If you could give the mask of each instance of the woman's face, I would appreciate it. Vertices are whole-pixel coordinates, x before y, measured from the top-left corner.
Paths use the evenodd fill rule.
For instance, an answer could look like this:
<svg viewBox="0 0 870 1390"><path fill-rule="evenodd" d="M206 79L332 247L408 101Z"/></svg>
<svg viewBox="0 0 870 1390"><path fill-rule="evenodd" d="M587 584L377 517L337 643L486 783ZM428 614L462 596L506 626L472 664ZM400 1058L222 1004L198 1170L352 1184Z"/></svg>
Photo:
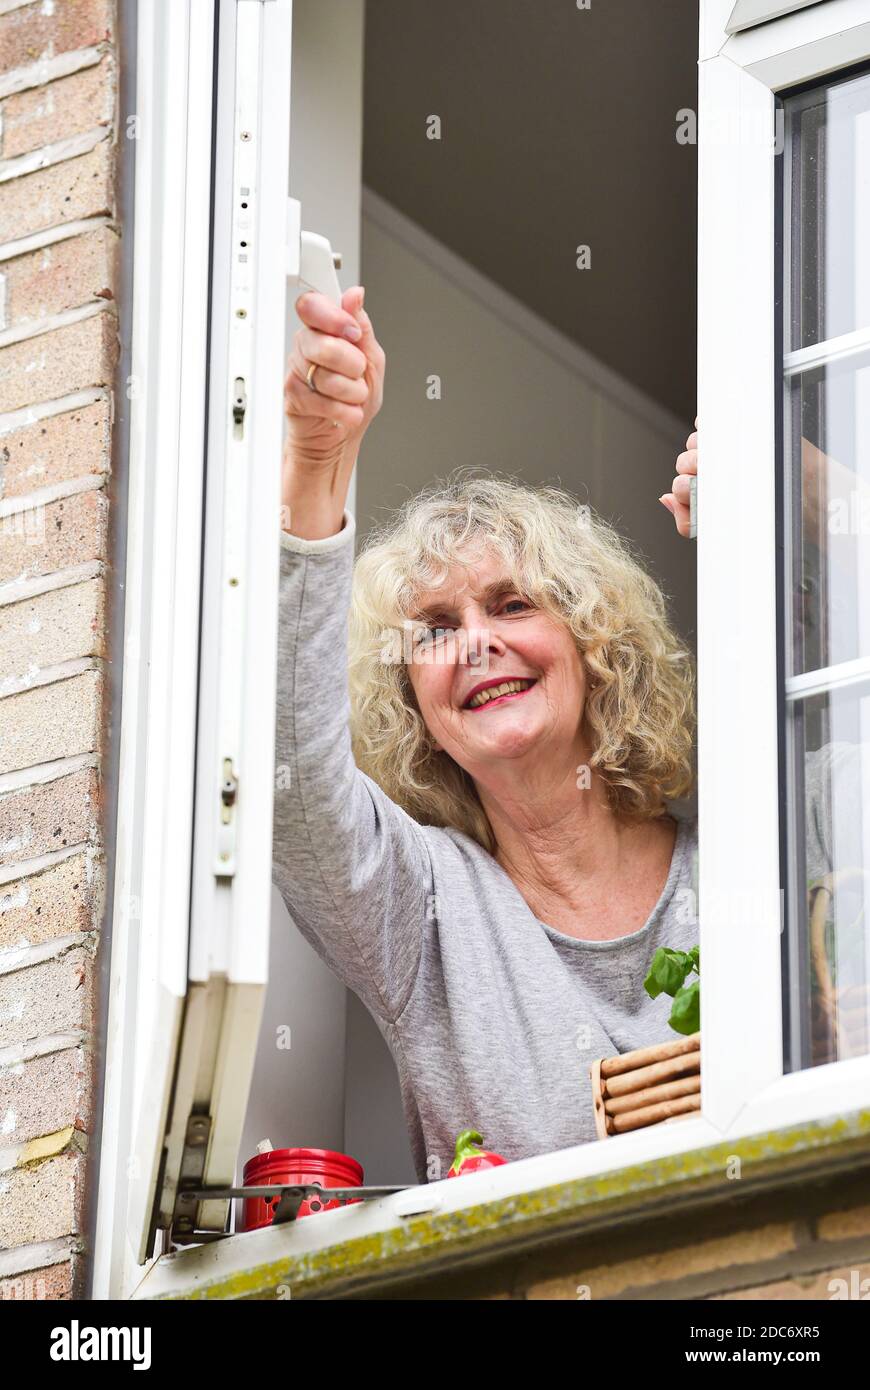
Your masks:
<svg viewBox="0 0 870 1390"><path fill-rule="evenodd" d="M584 667L568 625L535 606L513 587L502 559L488 550L466 568L454 564L444 584L419 596L417 617L429 629L407 670L424 721L432 739L474 778L486 778L508 759L521 759L533 752L536 769L541 758L565 758L565 772L573 771L575 755L583 754L582 725L587 685ZM521 687L492 698L480 697L479 691L519 680Z"/></svg>

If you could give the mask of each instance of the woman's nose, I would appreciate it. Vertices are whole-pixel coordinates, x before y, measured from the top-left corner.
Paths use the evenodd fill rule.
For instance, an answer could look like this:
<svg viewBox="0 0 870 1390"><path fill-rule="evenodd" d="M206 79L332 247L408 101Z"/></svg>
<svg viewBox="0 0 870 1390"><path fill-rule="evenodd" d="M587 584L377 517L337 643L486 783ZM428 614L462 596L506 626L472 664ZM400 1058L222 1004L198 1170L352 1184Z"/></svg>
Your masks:
<svg viewBox="0 0 870 1390"><path fill-rule="evenodd" d="M465 654L464 663L479 669L488 662L489 655L504 652L504 643L496 631L484 620L469 621L463 629Z"/></svg>

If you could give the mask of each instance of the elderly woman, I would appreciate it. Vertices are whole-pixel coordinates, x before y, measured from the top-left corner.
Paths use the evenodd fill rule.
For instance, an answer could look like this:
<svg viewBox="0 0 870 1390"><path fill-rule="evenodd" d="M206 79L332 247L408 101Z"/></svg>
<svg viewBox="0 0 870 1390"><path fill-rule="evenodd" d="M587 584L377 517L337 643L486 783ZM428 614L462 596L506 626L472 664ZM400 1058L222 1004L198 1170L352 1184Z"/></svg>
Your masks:
<svg viewBox="0 0 870 1390"><path fill-rule="evenodd" d="M382 402L385 359L357 286L336 307L320 294L304 294L284 393L289 425L284 461L279 654L278 762L291 772L275 800L274 877L294 921L316 952L367 1005L395 1057L419 1181L445 1176L459 1131L477 1128L490 1148L512 1161L596 1138L587 1067L590 1059L670 1039L668 997L648 998L642 983L659 944L689 950L699 940L693 892L697 821L667 807L690 789L693 710L691 661L669 626L662 594L617 533L562 491L464 474L409 501L391 523L371 537L354 567L354 521L344 504L362 436Z"/></svg>

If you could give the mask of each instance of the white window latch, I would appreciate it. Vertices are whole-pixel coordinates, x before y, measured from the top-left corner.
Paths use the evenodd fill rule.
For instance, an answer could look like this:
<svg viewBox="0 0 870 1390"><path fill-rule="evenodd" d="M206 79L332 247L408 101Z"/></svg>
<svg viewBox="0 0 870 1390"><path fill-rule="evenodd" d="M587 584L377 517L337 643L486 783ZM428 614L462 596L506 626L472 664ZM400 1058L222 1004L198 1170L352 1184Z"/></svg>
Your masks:
<svg viewBox="0 0 870 1390"><path fill-rule="evenodd" d="M301 221L301 204L297 199L287 198L286 267L287 278L297 283L301 293L307 290L316 290L326 295L338 305L341 301L341 290L336 271L341 264L340 254L333 251L328 239L318 234L302 230Z"/></svg>

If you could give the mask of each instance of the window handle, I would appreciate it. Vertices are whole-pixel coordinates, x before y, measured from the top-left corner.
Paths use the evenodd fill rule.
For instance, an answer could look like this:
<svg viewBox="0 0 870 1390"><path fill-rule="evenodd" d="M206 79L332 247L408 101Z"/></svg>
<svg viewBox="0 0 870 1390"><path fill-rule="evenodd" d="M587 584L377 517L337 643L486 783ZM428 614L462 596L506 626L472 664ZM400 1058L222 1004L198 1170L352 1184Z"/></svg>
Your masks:
<svg viewBox="0 0 870 1390"><path fill-rule="evenodd" d="M341 262L340 254L333 251L329 241L326 237L302 229L301 204L297 199L288 198L287 203L286 266L287 277L297 283L301 292L308 290L318 291L326 295L337 304L341 304L341 290L336 271Z"/></svg>

